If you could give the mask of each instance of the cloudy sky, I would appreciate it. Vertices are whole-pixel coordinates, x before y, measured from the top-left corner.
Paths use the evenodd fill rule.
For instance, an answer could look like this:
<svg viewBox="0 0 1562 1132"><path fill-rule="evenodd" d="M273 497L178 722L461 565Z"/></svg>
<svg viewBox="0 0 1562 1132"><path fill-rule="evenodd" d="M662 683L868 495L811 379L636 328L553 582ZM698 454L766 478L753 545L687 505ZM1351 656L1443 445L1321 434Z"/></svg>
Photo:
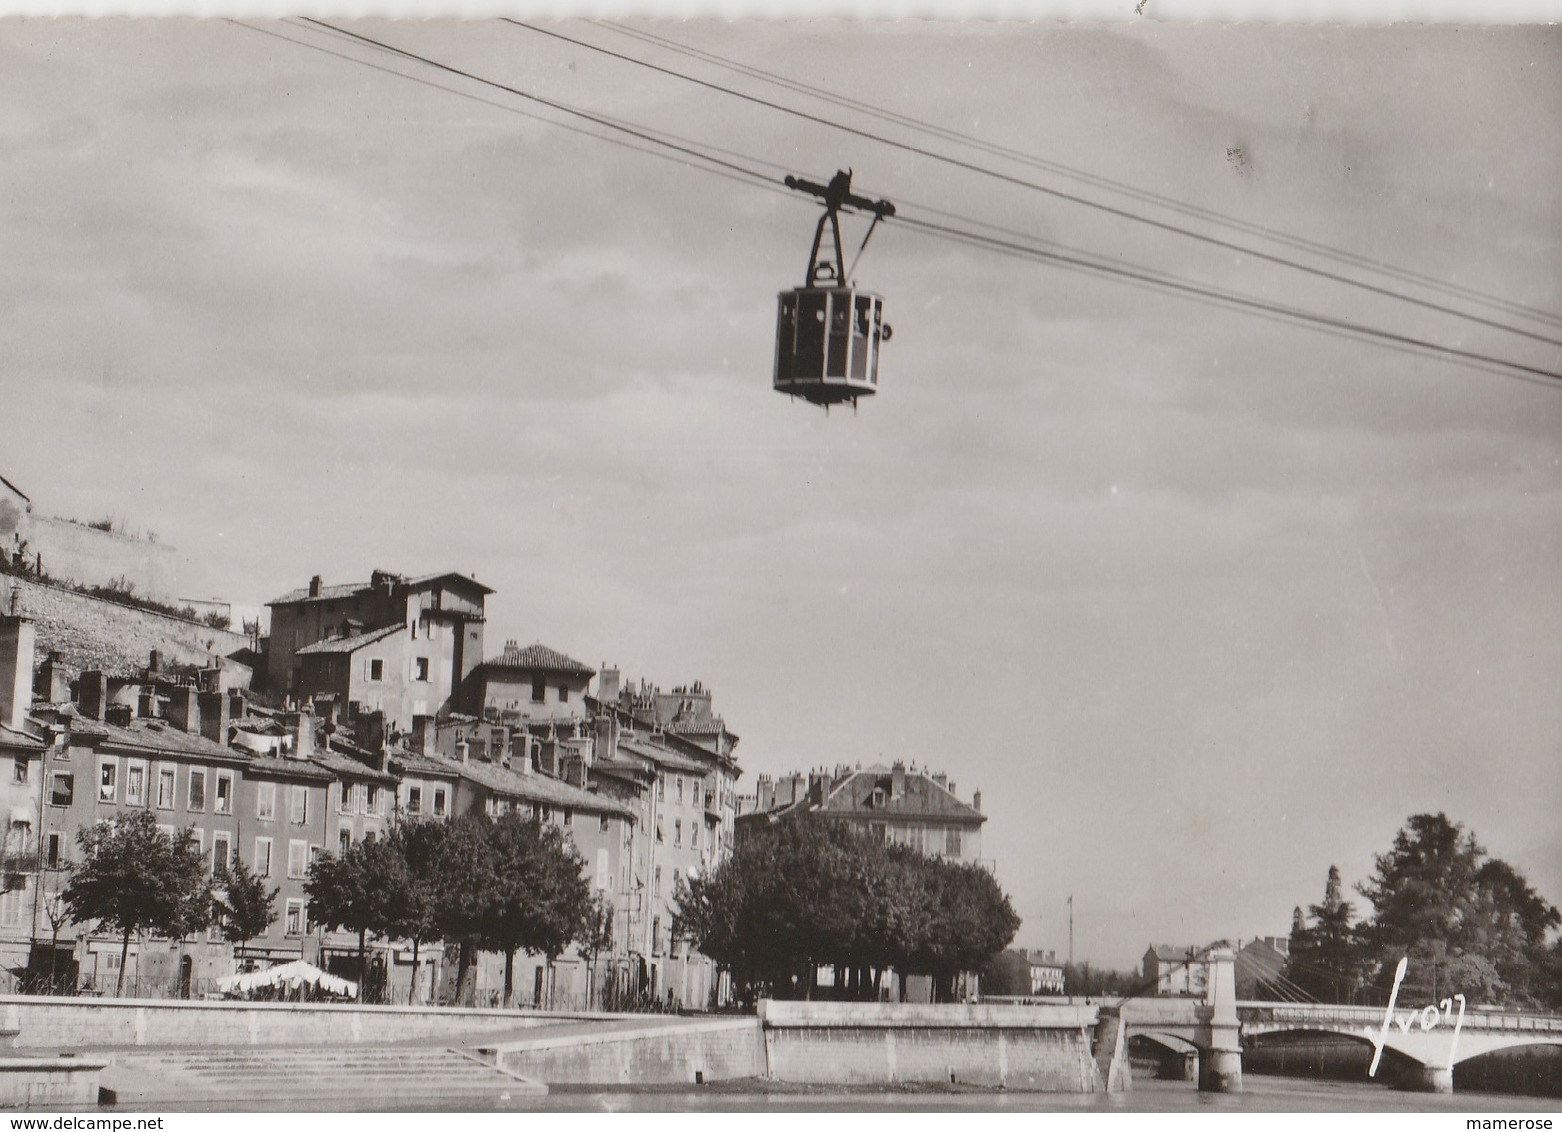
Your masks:
<svg viewBox="0 0 1562 1132"><path fill-rule="evenodd" d="M943 242L890 222L873 238L857 278L884 294L893 328L878 398L830 415L770 391L776 291L800 283L815 211L797 200L569 132L538 105L292 23L11 21L0 21L0 469L50 514L117 517L180 548L184 593L259 604L315 575L348 582L377 569L468 571L492 586L488 642L537 640L666 686L702 678L741 741L745 775L898 758L947 771L990 815L983 844L1025 920L1020 943L1066 948L1066 897L1076 896L1076 953L1127 966L1150 944L1287 931L1291 907L1319 900L1330 864L1359 880L1408 814L1442 808L1562 900L1562 389ZM943 154L1560 339L1562 310L1562 32L1529 28L1392 30L1154 25L704 24L636 25L702 50L1217 214L1207 220L814 101L583 22L551 28ZM822 177L852 166L858 187L926 217L935 209L1228 290L1558 372L1562 348L1210 246L675 80L511 25L361 22L353 30L531 93L729 151L744 167ZM1299 236L1466 289L1433 291L1258 239L1233 222ZM1552 313L1549 321L1478 303L1469 290Z"/></svg>

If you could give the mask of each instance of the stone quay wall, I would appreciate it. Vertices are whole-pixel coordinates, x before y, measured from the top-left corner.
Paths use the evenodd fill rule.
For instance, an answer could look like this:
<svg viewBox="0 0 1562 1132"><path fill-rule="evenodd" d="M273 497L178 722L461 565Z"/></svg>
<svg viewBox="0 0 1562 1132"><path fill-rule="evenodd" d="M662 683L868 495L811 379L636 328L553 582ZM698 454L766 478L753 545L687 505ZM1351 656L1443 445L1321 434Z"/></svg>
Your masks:
<svg viewBox="0 0 1562 1132"><path fill-rule="evenodd" d="M0 1028L18 1031L16 1049L88 1049L115 1046L205 1046L227 1048L268 1045L323 1046L352 1043L382 1043L421 1038L474 1038L566 1021L567 1016L537 1012L420 1007L73 998L38 996L0 996Z"/></svg>
<svg viewBox="0 0 1562 1132"><path fill-rule="evenodd" d="M766 1073L761 1023L756 1018L668 1019L660 1021L643 1017L637 1021L586 1027L558 1027L560 1032L539 1031L536 1037L522 1038L483 1048L479 1051L505 1070L548 1084L619 1086L633 1084L689 1084L763 1077Z"/></svg>
<svg viewBox="0 0 1562 1132"><path fill-rule="evenodd" d="M760 1003L768 1074L774 1079L813 1084L961 1083L1037 1091L1083 1093L1104 1088L1092 1057L1092 1034L1098 1017L1095 1006L1052 1005L1028 1006L981 1006L769 1001Z"/></svg>

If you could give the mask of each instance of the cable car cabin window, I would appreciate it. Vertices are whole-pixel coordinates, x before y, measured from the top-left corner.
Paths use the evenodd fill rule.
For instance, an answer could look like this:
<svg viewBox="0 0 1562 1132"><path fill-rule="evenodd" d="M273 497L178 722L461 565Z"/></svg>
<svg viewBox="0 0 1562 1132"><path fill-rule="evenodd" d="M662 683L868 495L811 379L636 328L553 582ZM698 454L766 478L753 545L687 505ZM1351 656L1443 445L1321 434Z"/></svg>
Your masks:
<svg viewBox="0 0 1562 1132"><path fill-rule="evenodd" d="M848 372L847 358L851 319L851 293L832 292L830 296L829 343L826 372L828 379L844 378Z"/></svg>
<svg viewBox="0 0 1562 1132"><path fill-rule="evenodd" d="M867 376L869 359L872 348L871 333L873 310L873 302L870 296L860 295L854 297L853 308L852 333L850 367L850 376L855 379L861 379Z"/></svg>
<svg viewBox="0 0 1562 1132"><path fill-rule="evenodd" d="M808 292L800 296L797 338L797 344L793 360L793 375L800 378L819 378L823 376L826 310L828 303L828 292Z"/></svg>

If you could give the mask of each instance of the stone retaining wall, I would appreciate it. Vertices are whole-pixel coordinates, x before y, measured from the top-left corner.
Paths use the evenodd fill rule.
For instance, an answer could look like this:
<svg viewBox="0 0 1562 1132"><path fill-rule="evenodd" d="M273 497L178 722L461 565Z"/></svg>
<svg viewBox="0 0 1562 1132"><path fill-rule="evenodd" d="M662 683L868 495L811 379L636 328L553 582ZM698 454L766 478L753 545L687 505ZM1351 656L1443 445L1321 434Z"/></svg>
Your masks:
<svg viewBox="0 0 1562 1132"><path fill-rule="evenodd" d="M0 574L0 607L9 612L12 590L16 597L16 611L36 621L37 662L42 662L48 650L60 651L64 664L73 672L94 668L112 672L144 669L154 648L170 662L201 667L248 647L245 635L213 628L207 625L82 594L65 588Z"/></svg>
<svg viewBox="0 0 1562 1132"><path fill-rule="evenodd" d="M1090 1093L1103 1087L1092 1058L1091 1037L1097 1018L1096 1007L1062 1005L1028 1006L981 1006L765 1001L760 1006L769 1076L779 1080L821 1084L879 1084L895 1082L964 1083L1037 1091Z"/></svg>
<svg viewBox="0 0 1562 1132"><path fill-rule="evenodd" d="M758 1018L724 1018L704 1020L673 1020L621 1029L602 1028L592 1031L553 1035L546 1032L482 1050L505 1070L548 1084L602 1085L681 1084L755 1078L765 1076L764 1046Z"/></svg>
<svg viewBox="0 0 1562 1132"><path fill-rule="evenodd" d="M564 1021L565 1016L532 1012L419 1007L223 1002L172 1002L161 1000L66 998L38 996L0 996L0 1028L20 1031L15 1043L18 1049L84 1049L118 1046L189 1046L236 1047L266 1045L332 1045L348 1043L380 1043L419 1038L473 1038Z"/></svg>

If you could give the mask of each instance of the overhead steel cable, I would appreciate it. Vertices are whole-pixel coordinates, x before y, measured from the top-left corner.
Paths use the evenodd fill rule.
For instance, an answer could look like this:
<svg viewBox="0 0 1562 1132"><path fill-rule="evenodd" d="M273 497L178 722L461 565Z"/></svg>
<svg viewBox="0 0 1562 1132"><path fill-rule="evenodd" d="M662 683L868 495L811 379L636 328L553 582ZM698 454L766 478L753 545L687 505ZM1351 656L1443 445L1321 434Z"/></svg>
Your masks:
<svg viewBox="0 0 1562 1132"><path fill-rule="evenodd" d="M305 22L451 74L491 87L569 115L583 119L667 148L712 165L718 166L747 177L757 176L755 172L725 159L705 154L684 145L660 139L640 129L620 124L609 118L466 71L462 69L311 17L301 17Z"/></svg>
<svg viewBox="0 0 1562 1132"><path fill-rule="evenodd" d="M1074 249L1051 251L1035 246L1039 238L1025 236L1023 243L907 216L897 216L897 221L925 234L1001 253L1042 261L1066 269L1108 275L1136 285L1153 287L1191 299L1241 308L1264 317L1313 326L1342 336L1442 355L1488 371L1548 385L1562 382L1562 374L1383 330L1194 283L1145 268L1127 268ZM698 164L685 163L687 167L713 173L744 184L785 193L761 171L701 152L700 143L668 140L657 131L540 96L311 17L302 21L342 38L485 85L680 154ZM263 33L389 74L519 113L518 107L506 107L464 92L269 32ZM641 153L649 150L536 115L526 116ZM991 229L999 227L966 220ZM240 24L248 30L263 30Z"/></svg>
<svg viewBox="0 0 1562 1132"><path fill-rule="evenodd" d="M726 169L712 168L652 147L639 145L554 118L427 79L275 31L226 17L224 22L384 74L403 79L542 124L701 172L712 174L736 183L768 190L786 199L795 199L794 195L761 173L741 175ZM318 28L301 28L316 35L323 34ZM380 48L388 54L395 54L390 48Z"/></svg>
<svg viewBox="0 0 1562 1132"><path fill-rule="evenodd" d="M1341 274L1102 202L921 146L885 136L654 63L559 32L508 17L500 17L506 23L767 108L905 152L1110 215L1378 295L1561 348L1562 340Z"/></svg>
<svg viewBox="0 0 1562 1132"><path fill-rule="evenodd" d="M1478 352L1445 345L1437 342L1247 296L1242 296L1183 280L1173 285L1150 271L1093 261L908 216L896 216L896 223L935 235L954 238L1000 251L1174 290L1335 330L1343 331L1510 371L1512 376L1553 387L1562 387L1562 373Z"/></svg>
<svg viewBox="0 0 1562 1132"><path fill-rule="evenodd" d="M1304 251L1515 315L1562 326L1562 315L1453 283L1328 244L1214 210L980 138L855 99L659 35L610 20L594 20L596 26L684 56L884 121L927 133L976 149L1186 215L1218 224Z"/></svg>

